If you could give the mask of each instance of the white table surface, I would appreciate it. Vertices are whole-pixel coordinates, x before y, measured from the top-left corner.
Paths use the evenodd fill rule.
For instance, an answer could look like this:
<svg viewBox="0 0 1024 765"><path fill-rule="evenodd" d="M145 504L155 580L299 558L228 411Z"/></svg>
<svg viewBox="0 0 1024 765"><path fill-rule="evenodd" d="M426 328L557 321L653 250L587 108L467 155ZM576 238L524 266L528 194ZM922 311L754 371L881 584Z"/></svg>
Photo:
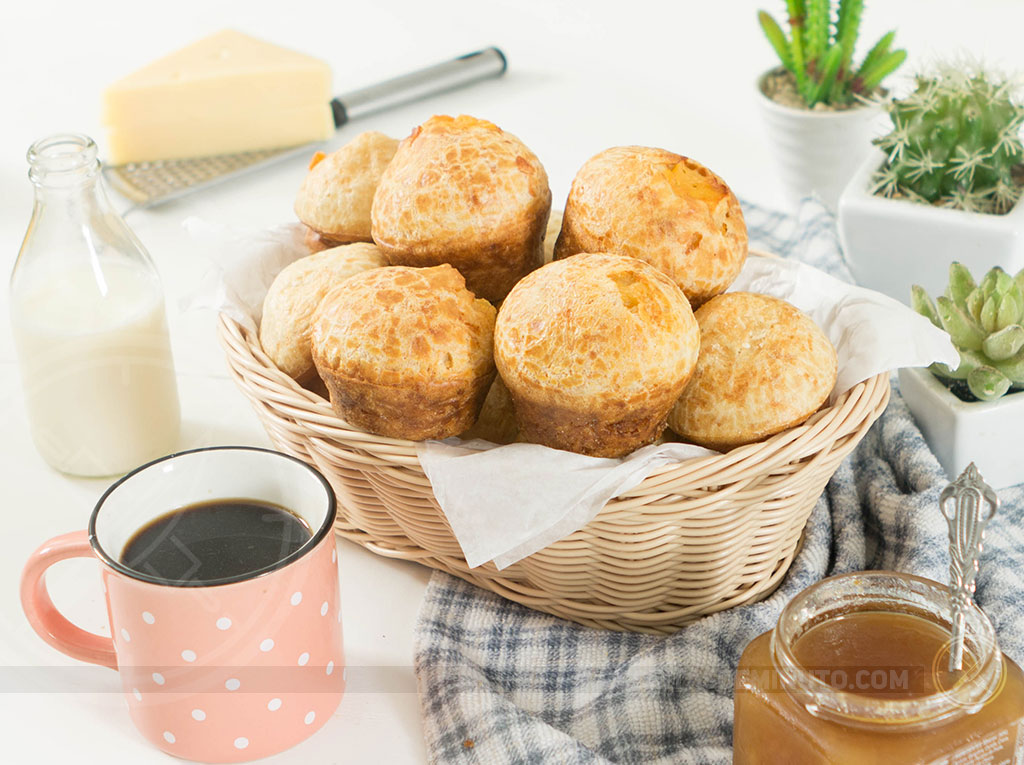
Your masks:
<svg viewBox="0 0 1024 765"><path fill-rule="evenodd" d="M542 0L350 2L178 0L157 4L120 0L79 3L36 0L5 3L0 19L0 84L4 96L0 122L0 265L10 272L31 213L32 196L23 153L33 140L54 132L83 131L105 146L99 115L100 89L139 65L227 26L321 57L332 65L337 93L491 44L502 46L510 62L506 77L355 123L339 131L331 149L370 127L400 137L433 113L468 113L491 120L524 140L546 165L556 206L563 204L572 176L585 159L608 146L631 143L664 147L699 159L721 175L744 198L781 208L788 207L754 103L753 81L774 59L755 22L755 9L764 5L781 18L783 3L773 0L720 0L709 2L546 2ZM0 760L6 762L157 763L174 760L150 747L132 728L114 672L80 664L51 649L34 634L20 611L17 588L21 565L36 546L53 535L85 527L92 506L109 481L72 479L55 473L36 455L29 436L3 289L0 304L0 462L4 553L0 557ZM421 762L426 758L412 663L413 628L429 569L377 557L352 543L338 541L350 687L339 709L325 728L299 746L267 761L278 763ZM219 444L270 444L248 403L229 379L210 312L181 313L177 305L207 270L180 225L189 214L250 230L293 220L292 203L306 163L297 159L239 181L127 219L153 256L163 277L183 413L182 448ZM908 71L943 54L968 50L999 67L1024 70L1024 3L1016 0L890 0L868 4L861 41L872 42L889 28L898 27L897 42L912 53ZM54 567L48 581L56 603L79 625L109 635L95 561L75 560Z"/></svg>

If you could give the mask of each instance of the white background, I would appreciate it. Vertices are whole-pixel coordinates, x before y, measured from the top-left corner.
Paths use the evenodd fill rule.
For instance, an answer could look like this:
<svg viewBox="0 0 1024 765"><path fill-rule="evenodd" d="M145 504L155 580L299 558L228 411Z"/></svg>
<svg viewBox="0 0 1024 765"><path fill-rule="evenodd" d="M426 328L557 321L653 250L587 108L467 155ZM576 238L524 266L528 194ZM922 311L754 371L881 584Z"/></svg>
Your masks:
<svg viewBox="0 0 1024 765"><path fill-rule="evenodd" d="M658 146L694 157L714 169L745 199L786 209L787 205L755 107L753 79L775 62L754 18L758 6L784 16L782 1L546 2L539 0L266 2L209 0L61 2L10 0L0 14L0 267L9 274L31 213L32 195L23 154L33 140L54 132L83 131L105 146L98 110L102 87L153 59L226 26L323 58L332 65L337 93L491 44L502 46L510 62L506 77L344 127L329 147L335 149L363 129L376 128L399 138L432 113L467 113L490 120L524 140L546 165L556 206L562 206L573 174L583 161L601 149L624 143ZM54 651L34 635L20 611L16 588L22 563L36 546L53 535L84 527L94 502L108 482L71 479L54 473L36 455L28 434L3 289L0 301L0 461L3 551L0 555L0 761L9 762L133 763L174 761L148 746L131 726L114 672L86 668ZM428 569L378 558L348 542L339 542L344 620L351 686L338 712L322 731L297 748L269 760L277 763L420 762L425 758L412 665L412 632ZM148 248L163 276L183 410L182 448L211 444L270 444L246 401L229 380L210 313L180 313L177 306L207 269L179 225L189 215L252 230L292 220L292 200L306 167L298 158L245 180L127 219ZM1024 69L1024 2L1016 0L878 0L868 3L860 43L869 44L890 28L898 28L897 43L912 53L904 73L946 54L967 52L1005 70ZM50 586L57 604L84 627L108 633L95 562L82 560L62 564L51 571Z"/></svg>

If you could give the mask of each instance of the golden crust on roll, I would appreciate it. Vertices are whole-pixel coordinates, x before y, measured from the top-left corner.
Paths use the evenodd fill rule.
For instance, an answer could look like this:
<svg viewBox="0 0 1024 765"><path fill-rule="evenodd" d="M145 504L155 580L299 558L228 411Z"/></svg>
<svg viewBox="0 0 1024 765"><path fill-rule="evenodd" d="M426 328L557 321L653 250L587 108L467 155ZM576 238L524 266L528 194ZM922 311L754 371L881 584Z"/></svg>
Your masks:
<svg viewBox="0 0 1024 765"><path fill-rule="evenodd" d="M696 363L699 347L699 331L685 296L673 282L651 266L633 258L608 254L581 254L543 266L517 284L501 306L495 328L495 358L500 375L511 394L522 439L552 447L602 457L619 457L656 440L664 429L667 415L682 391Z"/></svg>
<svg viewBox="0 0 1024 765"><path fill-rule="evenodd" d="M694 160L661 149L633 146L608 148L587 161L574 178L565 207L563 225L554 249L555 258L564 258L580 252L609 252L634 257L649 263L673 279L695 307L726 290L739 273L747 256L747 233L739 201L720 177Z"/></svg>
<svg viewBox="0 0 1024 765"><path fill-rule="evenodd" d="M327 294L315 312L311 334L311 349L317 371L326 384L334 410L344 421L374 434L413 440L448 437L466 431L476 420L495 373L492 349L495 308L466 289L463 277L449 265L423 269L389 266L355 275Z"/></svg>
<svg viewBox="0 0 1024 765"><path fill-rule="evenodd" d="M295 213L313 232L306 240L311 250L356 241L371 242L371 209L374 192L382 174L394 155L399 142L381 133L371 131L362 133L333 153L325 155L319 152L314 157L309 170L301 185L294 204Z"/></svg>
<svg viewBox="0 0 1024 765"><path fill-rule="evenodd" d="M721 451L761 440L800 424L823 405L834 386L837 373L837 355L830 341L811 319L784 300L756 293L732 292L712 299L695 312L701 335L701 353L693 376L669 417L669 427L686 440Z"/></svg>
<svg viewBox="0 0 1024 765"><path fill-rule="evenodd" d="M463 440L481 439L500 444L509 444L518 440L519 433L515 418L514 406L510 395L500 376L496 376L487 394L478 419L470 429L460 435Z"/></svg>
<svg viewBox="0 0 1024 765"><path fill-rule="evenodd" d="M471 292L494 303L500 301L520 278L541 265L543 240L551 199L547 176L538 158L517 138L489 122L462 115L458 117L434 116L416 129L401 144L377 187L372 209L372 235L392 265L431 266L447 262L461 271Z"/></svg>
<svg viewBox="0 0 1024 765"><path fill-rule="evenodd" d="M554 247L560 231L563 221L563 216L562 211L553 209L550 213L546 228L543 249L543 261L545 264L554 261Z"/></svg>
<svg viewBox="0 0 1024 765"><path fill-rule="evenodd" d="M305 226L304 237L304 243L311 255L329 249L333 246L338 245L332 245L322 238L320 234L307 226Z"/></svg>
<svg viewBox="0 0 1024 765"><path fill-rule="evenodd" d="M281 370L301 383L315 377L314 366L310 350L310 324L313 313L320 301L329 290L346 279L360 272L386 265L383 256L374 244L355 243L329 249L297 260L285 267L275 278L264 300L259 336L264 351Z"/></svg>

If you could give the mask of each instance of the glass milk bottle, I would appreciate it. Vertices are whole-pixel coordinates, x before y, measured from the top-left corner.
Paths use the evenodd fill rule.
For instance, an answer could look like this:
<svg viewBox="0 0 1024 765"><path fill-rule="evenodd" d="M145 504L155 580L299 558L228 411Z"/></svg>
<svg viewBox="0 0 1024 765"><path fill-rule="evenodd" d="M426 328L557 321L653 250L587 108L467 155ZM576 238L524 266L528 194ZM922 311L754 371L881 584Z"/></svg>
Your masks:
<svg viewBox="0 0 1024 765"><path fill-rule="evenodd" d="M11 320L33 441L42 457L56 470L79 476L108 476L122 473L175 449L180 425L179 405L160 279L146 251L110 203L102 181L95 142L85 136L68 134L47 137L32 145L28 153L29 177L35 188L34 210L11 277Z"/></svg>

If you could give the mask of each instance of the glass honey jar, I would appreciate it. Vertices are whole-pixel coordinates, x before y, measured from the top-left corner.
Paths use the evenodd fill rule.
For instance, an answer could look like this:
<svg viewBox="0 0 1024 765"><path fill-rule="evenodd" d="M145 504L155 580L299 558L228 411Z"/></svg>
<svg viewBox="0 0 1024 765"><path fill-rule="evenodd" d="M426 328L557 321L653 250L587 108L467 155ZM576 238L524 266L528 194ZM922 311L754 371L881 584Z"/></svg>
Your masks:
<svg viewBox="0 0 1024 765"><path fill-rule="evenodd" d="M920 764L957 763L976 765L1024 762L1024 671L1000 652L992 625L982 611L972 605L966 613L963 670L949 671L950 625L949 587L930 580L895 572L859 572L825 579L800 593L784 608L774 629L752 640L741 657L736 677L733 745L735 765L762 763L853 763Z"/></svg>

